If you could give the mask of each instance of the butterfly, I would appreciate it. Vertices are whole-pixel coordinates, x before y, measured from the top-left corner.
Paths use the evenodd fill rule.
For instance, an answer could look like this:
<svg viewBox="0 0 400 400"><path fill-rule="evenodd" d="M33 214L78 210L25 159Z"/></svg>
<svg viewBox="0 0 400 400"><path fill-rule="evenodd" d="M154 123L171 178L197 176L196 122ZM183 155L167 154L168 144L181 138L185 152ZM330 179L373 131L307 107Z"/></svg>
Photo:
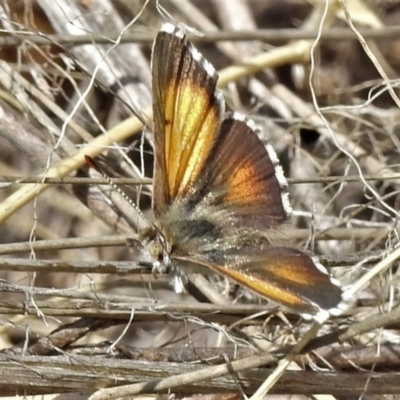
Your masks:
<svg viewBox="0 0 400 400"><path fill-rule="evenodd" d="M275 151L259 139L256 126L237 112L229 116L225 111L225 101L217 86L218 77L214 68L186 38L184 29L169 23L163 25L154 42L151 62L155 153L153 187L153 207L155 222L143 234L145 249L151 257L155 271L172 271L176 292L184 291L186 273L195 270L218 273L262 296L284 306L306 318L324 321L331 314L336 315L342 312L342 290L336 280L330 278L325 269L316 259L297 249L280 244L284 229L288 222L291 211L288 196L288 186Z"/></svg>

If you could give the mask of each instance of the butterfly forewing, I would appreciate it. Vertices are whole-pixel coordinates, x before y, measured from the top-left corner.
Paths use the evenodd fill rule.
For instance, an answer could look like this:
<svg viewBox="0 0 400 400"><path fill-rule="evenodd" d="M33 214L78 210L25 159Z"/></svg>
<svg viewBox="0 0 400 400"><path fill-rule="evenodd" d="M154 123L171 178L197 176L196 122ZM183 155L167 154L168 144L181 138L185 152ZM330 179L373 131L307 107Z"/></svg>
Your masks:
<svg viewBox="0 0 400 400"><path fill-rule="evenodd" d="M300 250L288 247L279 247L269 246L261 249L254 249L246 254L241 251L226 257L225 262L216 263L211 260L206 260L196 255L192 255L186 259L194 261L221 274L226 276L241 285L266 298L276 302L307 318L313 317L322 321L330 314L339 314L342 310L342 291L338 283L332 280L319 262ZM182 261L186 257L178 257Z"/></svg>
<svg viewBox="0 0 400 400"><path fill-rule="evenodd" d="M217 94L216 89L217 77L212 66L204 60L193 46L187 42L181 30L168 23L157 36L153 48L152 71L155 148L154 191L154 210L157 216L161 213L174 201L186 196L193 185L198 179L207 156L210 152L220 125L223 103Z"/></svg>
<svg viewBox="0 0 400 400"><path fill-rule="evenodd" d="M286 247L266 247L257 255L253 255L226 266L225 274L232 279L255 292L276 302L284 305L296 312L305 316L321 315L323 320L326 316L324 310L335 313L336 308L342 299L342 290L330 277L319 262L297 249Z"/></svg>

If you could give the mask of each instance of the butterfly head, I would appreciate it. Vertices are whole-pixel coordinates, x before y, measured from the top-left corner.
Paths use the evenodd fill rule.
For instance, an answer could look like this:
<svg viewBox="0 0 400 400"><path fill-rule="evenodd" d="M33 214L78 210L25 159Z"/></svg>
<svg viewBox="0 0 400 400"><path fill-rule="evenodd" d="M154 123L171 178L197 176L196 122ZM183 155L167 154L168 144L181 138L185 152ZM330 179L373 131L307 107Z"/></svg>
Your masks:
<svg viewBox="0 0 400 400"><path fill-rule="evenodd" d="M147 251L150 256L152 265L152 270L154 275L162 273L170 273L172 277L171 284L176 294L186 293L187 280L188 281L186 273L177 264L177 260L172 260L171 254L173 246L170 241L166 239L165 233L158 231L154 237L147 243Z"/></svg>
<svg viewBox="0 0 400 400"><path fill-rule="evenodd" d="M171 265L171 260L169 255L171 250L171 247L166 239L164 234L156 224L155 224L150 228L142 231L140 235L142 239L142 247L147 257L144 257L152 264L154 272L164 273L169 272Z"/></svg>

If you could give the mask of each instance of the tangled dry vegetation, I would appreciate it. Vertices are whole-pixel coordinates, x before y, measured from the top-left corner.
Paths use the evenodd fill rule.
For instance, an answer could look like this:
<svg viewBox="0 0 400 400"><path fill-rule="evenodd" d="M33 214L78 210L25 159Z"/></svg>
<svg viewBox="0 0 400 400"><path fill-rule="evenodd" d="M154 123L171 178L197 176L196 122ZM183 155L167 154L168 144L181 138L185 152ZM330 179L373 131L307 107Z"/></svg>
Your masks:
<svg viewBox="0 0 400 400"><path fill-rule="evenodd" d="M400 6L397 1L347 0L339 1L273 0L164 1L159 3L128 0L5 0L0 3L2 29L0 39L0 164L1 172L0 213L1 255L0 396L52 394L64 399L88 398L102 399L143 393L232 399L253 394L289 353L292 361L280 380L268 388L271 394L385 395L400 394L398 262L399 252L397 223L400 181L397 171L400 159L398 76L400 69ZM207 34L192 40L221 73L219 81L230 109L245 112L262 127L262 139L273 143L289 179L291 199L297 217L287 235L297 246L314 251L331 272L354 292L355 302L346 314L327 321L302 352L290 354L293 345L309 332L310 324L265 302L222 278L215 276L192 276L184 299L171 291L168 277L152 275L150 269L136 264L134 209L85 164L83 155L99 156L108 172L134 202L151 218L152 134L147 115L151 104L149 60L152 40L166 16L165 9L176 20ZM232 41L220 41L223 32Z"/></svg>

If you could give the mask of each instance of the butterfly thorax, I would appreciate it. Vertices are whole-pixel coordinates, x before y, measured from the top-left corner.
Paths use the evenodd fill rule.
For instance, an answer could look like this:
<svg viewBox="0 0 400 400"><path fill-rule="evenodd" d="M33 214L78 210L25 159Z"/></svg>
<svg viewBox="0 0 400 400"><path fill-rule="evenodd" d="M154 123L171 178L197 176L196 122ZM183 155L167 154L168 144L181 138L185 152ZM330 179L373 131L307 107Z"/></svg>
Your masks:
<svg viewBox="0 0 400 400"><path fill-rule="evenodd" d="M238 253L244 247L258 247L263 244L269 244L268 240L256 229L238 225L236 220L225 210L219 206L213 206L200 202L194 206L184 202L180 203L176 202L157 218L157 229L162 238L159 245L163 250L159 250L158 255L166 262L174 264L174 259L191 255L210 261L222 263L229 255Z"/></svg>
<svg viewBox="0 0 400 400"><path fill-rule="evenodd" d="M195 253L195 249L203 248L203 252L202 256L206 259L214 258L217 256L212 257L212 250L206 246L207 238L212 237L218 238L216 227L206 220L200 221L193 221L185 219L177 220L172 220L167 218L164 222L162 220L158 220L154 227L154 236L148 240L147 250L152 260L152 268L155 275L162 273L171 273L173 278L171 282L176 293L183 293L187 284L187 273L199 272L196 263L185 262L181 259Z"/></svg>
<svg viewBox="0 0 400 400"><path fill-rule="evenodd" d="M163 242L164 249L170 256L177 255L188 254L195 252L207 253L213 249L215 242L221 239L222 235L221 229L211 220L207 218L198 218L183 212L183 208L180 209L179 218L176 218L177 211L177 207L173 207L158 218L156 223L157 229L162 237L161 242Z"/></svg>

